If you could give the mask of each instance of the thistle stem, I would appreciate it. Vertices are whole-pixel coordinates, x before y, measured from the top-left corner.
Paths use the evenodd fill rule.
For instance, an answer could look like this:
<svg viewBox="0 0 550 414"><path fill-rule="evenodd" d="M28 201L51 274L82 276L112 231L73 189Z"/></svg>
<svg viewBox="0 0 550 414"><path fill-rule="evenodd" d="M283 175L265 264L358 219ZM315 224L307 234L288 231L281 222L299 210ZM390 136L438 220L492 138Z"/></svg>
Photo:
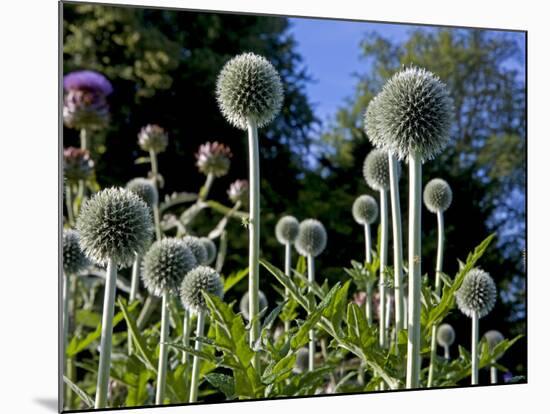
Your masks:
<svg viewBox="0 0 550 414"><path fill-rule="evenodd" d="M490 372L490 376L491 384L497 384L498 382L498 372L496 367L492 366L491 365ZM492 363L494 364L495 362L493 359Z"/></svg>
<svg viewBox="0 0 550 414"><path fill-rule="evenodd" d="M110 368L111 362L112 336L112 324L114 313L114 306L116 293L117 263L113 258L108 260L106 272L105 288L103 308L101 337L100 346L100 354L95 404L95 408L106 408Z"/></svg>
<svg viewBox="0 0 550 414"><path fill-rule="evenodd" d="M478 346L477 348L479 333L479 322L478 313L474 311L472 315L472 336L471 351L472 361L471 384L476 386L478 383L479 355L478 357Z"/></svg>
<svg viewBox="0 0 550 414"><path fill-rule="evenodd" d="M65 370L64 375L69 376L70 365L69 360L66 356L66 352L68 343L69 323L69 300L70 296L69 291L69 275L63 274L63 354L64 368ZM65 396L64 407L70 408L72 396L72 392L71 387L65 386Z"/></svg>
<svg viewBox="0 0 550 414"><path fill-rule="evenodd" d="M308 363L308 367L309 371L314 371L315 349L315 332L312 328L309 332L309 342ZM315 280L315 276L314 259L312 255L308 255L307 258L308 280L309 284L313 284ZM309 285L308 292L312 293L312 287Z"/></svg>
<svg viewBox="0 0 550 414"><path fill-rule="evenodd" d="M81 149L84 150L88 150L88 142L87 131L84 127L80 131L80 135ZM80 206L83 203L85 195L85 184L84 180L79 180L78 191L78 196L80 199Z"/></svg>
<svg viewBox="0 0 550 414"><path fill-rule="evenodd" d="M187 347L189 346L189 342L191 323L191 314L189 310L185 309L184 314L183 327L182 340L182 344ZM189 354L185 351L183 351L182 354L182 364L187 364L188 360L187 355Z"/></svg>
<svg viewBox="0 0 550 414"><path fill-rule="evenodd" d="M193 403L197 401L199 380L200 366L200 359L196 356L193 357L193 363L191 381L189 402ZM200 337L203 336L205 321L206 316L205 311L199 311L197 319L196 337ZM201 351L202 347L202 342L195 340L195 351Z"/></svg>
<svg viewBox="0 0 550 414"><path fill-rule="evenodd" d="M168 298L168 294L164 293L162 297L161 323L160 342L160 348L157 375L157 383L155 403L157 405L161 405L164 403L164 399L166 384L168 353L167 343L169 335L169 319Z"/></svg>
<svg viewBox="0 0 550 414"><path fill-rule="evenodd" d="M67 184L65 193L66 195L66 205L69 224L73 228L75 223L73 206L72 193L72 186L69 184Z"/></svg>
<svg viewBox="0 0 550 414"><path fill-rule="evenodd" d="M444 234L444 220L442 210L437 210L438 232L438 241L436 265L435 276L435 293L440 301L441 289L441 280L440 273L442 272L443 262ZM437 325L432 325L431 340L430 363L428 377L428 388L432 387L433 383L435 359L437 355L437 346L436 341L437 329Z"/></svg>
<svg viewBox="0 0 550 414"><path fill-rule="evenodd" d="M386 308L386 299L387 301L386 293L385 270L387 262L388 229L388 218L387 197L387 193L384 189L380 191L381 225L381 236L380 259L379 290L379 343L381 347L385 348L387 344L387 335L385 322Z"/></svg>
<svg viewBox="0 0 550 414"><path fill-rule="evenodd" d="M78 282L79 281L75 274L68 278L70 279L68 289L68 303L67 326L67 331L68 333L72 332L75 327L76 301ZM71 357L67 359L67 376L71 381L75 382L76 372L75 357ZM74 399L74 393L70 387L67 387L66 402L68 407L72 407Z"/></svg>
<svg viewBox="0 0 550 414"><path fill-rule="evenodd" d="M215 268L218 273L220 273L223 267L227 250L227 232L228 231L224 230L221 235L220 238L220 243L216 260L216 268Z"/></svg>
<svg viewBox="0 0 550 414"><path fill-rule="evenodd" d="M286 241L285 246L285 275L289 277L290 279L291 275L291 243ZM284 332L286 333L289 331L290 327L290 321L285 321L284 324ZM289 289L285 287L285 301L289 299L290 295Z"/></svg>
<svg viewBox="0 0 550 414"><path fill-rule="evenodd" d="M155 232L157 241L162 239L162 235L160 225L160 216L158 203L153 206L153 212L155 228Z"/></svg>
<svg viewBox="0 0 550 414"><path fill-rule="evenodd" d="M372 289L369 281L367 281L366 284L365 311L367 322L370 327L372 323ZM371 226L367 223L364 224L365 242L365 251L366 263L372 263L372 245L370 227Z"/></svg>
<svg viewBox="0 0 550 414"><path fill-rule="evenodd" d="M444 357L447 361L450 360L450 350L448 345L445 345L444 348Z"/></svg>
<svg viewBox="0 0 550 414"><path fill-rule="evenodd" d="M257 317L259 310L259 259L260 237L260 178L259 147L256 121L249 117L248 124L249 164L249 183L250 187L249 200L249 297L249 313L252 324L250 331L250 344L253 349L260 335L260 329L259 320ZM255 352L252 361L253 368L259 369L259 353Z"/></svg>
<svg viewBox="0 0 550 414"><path fill-rule="evenodd" d="M155 187L158 189L159 188L158 173L158 163L156 151L152 150L149 150L150 157L151 173Z"/></svg>
<svg viewBox="0 0 550 414"><path fill-rule="evenodd" d="M129 304L136 300L139 288L140 271L141 259L140 255L136 253L135 256L134 262L132 267L131 286L130 285ZM131 355L133 351L133 346L132 337L130 332L128 329L128 355Z"/></svg>
<svg viewBox="0 0 550 414"><path fill-rule="evenodd" d="M421 361L420 352L420 318L421 304L420 300L421 286L421 196L422 173L421 159L418 153L412 151L409 155L409 236L408 267L409 265L408 322L407 367L406 385L407 389L418 388L419 384L420 368Z"/></svg>
<svg viewBox="0 0 550 414"><path fill-rule="evenodd" d="M199 200L203 200L202 201L206 200L208 196L215 177L212 173L208 173L206 179L205 183L202 188L199 195Z"/></svg>
<svg viewBox="0 0 550 414"><path fill-rule="evenodd" d="M395 317L395 326L396 334L404 328L405 321L404 316L404 296L402 283L403 279L403 258L402 235L400 198L399 194L398 175L398 162L396 158L392 153L388 153L389 160L390 186L390 191L392 218L393 244L394 274L394 301L395 307L394 311Z"/></svg>

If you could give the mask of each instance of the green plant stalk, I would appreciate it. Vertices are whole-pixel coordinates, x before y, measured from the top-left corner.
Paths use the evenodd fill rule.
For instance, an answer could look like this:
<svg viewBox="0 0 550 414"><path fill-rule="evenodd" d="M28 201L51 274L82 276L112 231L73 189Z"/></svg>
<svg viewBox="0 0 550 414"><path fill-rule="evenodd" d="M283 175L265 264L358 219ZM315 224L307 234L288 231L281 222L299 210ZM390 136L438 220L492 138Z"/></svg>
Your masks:
<svg viewBox="0 0 550 414"><path fill-rule="evenodd" d="M438 232L438 241L436 265L435 276L435 292L439 301L441 294L441 279L440 275L442 271L443 263L444 235L444 220L442 210L437 210ZM433 384L435 359L437 355L437 345L436 341L437 329L437 325L432 325L431 339L430 362L428 377L428 388L432 387Z"/></svg>
<svg viewBox="0 0 550 414"><path fill-rule="evenodd" d="M162 237L161 229L160 224L160 217L158 204L153 205L153 212L155 228L156 240L160 240Z"/></svg>
<svg viewBox="0 0 550 414"><path fill-rule="evenodd" d="M495 366L491 366L490 369L490 378L491 384L497 384L498 382L498 372L496 367ZM495 362L494 360L490 361L494 364Z"/></svg>
<svg viewBox="0 0 550 414"><path fill-rule="evenodd" d="M409 230L408 263L409 268L408 319L407 367L406 384L406 389L419 388L420 367L421 363L420 350L420 334L421 329L420 322L421 300L421 199L422 177L421 159L418 153L412 151L409 155Z"/></svg>
<svg viewBox="0 0 550 414"><path fill-rule="evenodd" d="M368 325L371 326L373 317L372 316L372 290L369 280L366 283L365 291L366 295L365 300L365 312ZM365 251L366 263L372 263L372 245L370 227L371 226L367 223L364 224L365 242Z"/></svg>
<svg viewBox="0 0 550 414"><path fill-rule="evenodd" d="M291 243L286 241L285 246L285 267L284 271L286 276L291 277ZM284 324L284 332L286 333L289 331L290 327L290 321L285 321ZM286 302L290 298L290 294L289 290L285 286L285 300Z"/></svg>
<svg viewBox="0 0 550 414"><path fill-rule="evenodd" d="M107 262L104 300L103 304L102 327L100 346L100 353L95 404L95 408L105 408L107 403L107 394L108 390L111 361L112 337L115 296L116 296L117 263L112 258Z"/></svg>
<svg viewBox="0 0 550 414"><path fill-rule="evenodd" d="M154 184L158 191L159 186L158 175L158 164L157 155L156 151L152 150L149 150L150 160L151 169L151 173L153 180Z"/></svg>
<svg viewBox="0 0 550 414"><path fill-rule="evenodd" d="M219 274L221 272L224 264L227 251L227 244L228 246L227 237L227 231L225 230L224 229L220 237L220 243L216 260L216 270Z"/></svg>
<svg viewBox="0 0 550 414"><path fill-rule="evenodd" d="M72 195L72 187L69 183L68 185L67 183L65 192L66 198L66 205L68 217L69 225L73 228L75 223L74 215Z"/></svg>
<svg viewBox="0 0 550 414"><path fill-rule="evenodd" d="M450 350L448 345L445 345L444 348L444 357L447 361L450 360Z"/></svg>
<svg viewBox="0 0 550 414"><path fill-rule="evenodd" d="M76 309L76 301L78 282L78 280L75 274L70 279L68 294L68 303L67 326L68 333L72 331L75 327ZM76 371L75 358L71 357L67 359L67 378L74 383L76 379ZM67 387L67 393L65 401L69 407L73 406L75 394L71 388L72 387Z"/></svg>
<svg viewBox="0 0 550 414"><path fill-rule="evenodd" d="M472 315L472 332L471 355L472 359L471 382L472 385L477 385L478 381L479 359L478 350L479 326L479 320L478 313L474 311Z"/></svg>
<svg viewBox="0 0 550 414"><path fill-rule="evenodd" d="M88 145L87 129L83 128L80 131L80 135L81 149L84 150L89 150ZM79 180L78 192L78 196L80 200L80 205L82 205L85 195L86 197L85 190L85 184L84 180Z"/></svg>
<svg viewBox="0 0 550 414"><path fill-rule="evenodd" d="M185 347L189 346L189 341L191 325L191 314L189 310L185 309L184 312L183 326L182 339L182 343ZM186 351L182 351L182 364L187 364L188 360L188 354Z"/></svg>
<svg viewBox="0 0 550 414"><path fill-rule="evenodd" d="M136 253L134 262L132 268L131 284L130 289L129 299L129 303L131 303L137 299L138 289L139 291L139 286L141 259L140 255ZM131 334L129 329L128 332L128 355L131 355L133 351L133 343Z"/></svg>
<svg viewBox="0 0 550 414"><path fill-rule="evenodd" d="M315 353L315 332L313 328L309 332L309 342L308 363L308 367L309 371L314 371ZM312 255L308 255L307 258L308 282L311 284L308 288L308 292L312 295L312 289L311 285L315 282L315 276L314 259Z"/></svg>
<svg viewBox="0 0 550 414"><path fill-rule="evenodd" d="M161 321L160 344L159 358L158 365L155 404L158 405L162 405L164 401L166 385L167 365L168 359L168 349L167 345L169 334L169 326L168 293L164 293L162 297Z"/></svg>
<svg viewBox="0 0 550 414"><path fill-rule="evenodd" d="M189 403L197 402L200 368L200 361L199 357L195 355L193 359L193 363L191 379L190 392ZM196 337L202 337L203 335L206 315L205 311L199 311L197 318ZM195 339L195 345L194 349L200 352L202 348L202 342Z"/></svg>
<svg viewBox="0 0 550 414"><path fill-rule="evenodd" d="M250 187L249 196L249 272L249 313L251 322L250 337L250 345L253 350L255 345L260 336L260 322L257 316L259 312L259 259L260 237L260 179L259 148L257 126L255 119L249 118L247 123L248 127L249 163L249 183ZM253 368L259 369L259 353L255 352L252 361Z"/></svg>
<svg viewBox="0 0 550 414"><path fill-rule="evenodd" d="M206 200L208 196L215 177L212 173L208 173L206 179L205 183L201 189L199 195L199 200L202 201Z"/></svg>
<svg viewBox="0 0 550 414"><path fill-rule="evenodd" d="M381 189L380 194L381 226L381 236L380 259L379 290L379 345L384 348L387 346L387 335L385 323L386 307L386 291L385 270L387 263L388 231L388 219L387 196L387 192Z"/></svg>
<svg viewBox="0 0 550 414"><path fill-rule="evenodd" d="M396 334L403 329L405 324L404 313L404 295L402 283L403 281L403 257L401 213L398 178L398 162L396 158L392 153L388 153L389 160L390 186L390 193L392 217L393 245L394 275L394 306L395 326Z"/></svg>
<svg viewBox="0 0 550 414"><path fill-rule="evenodd" d="M69 378L69 370L70 366L69 361L66 357L66 351L68 343L69 323L69 280L69 276L64 273L63 276L63 357L65 373L64 374ZM66 387L65 399L64 403L66 408L70 408L71 401L72 395L72 391L70 387Z"/></svg>

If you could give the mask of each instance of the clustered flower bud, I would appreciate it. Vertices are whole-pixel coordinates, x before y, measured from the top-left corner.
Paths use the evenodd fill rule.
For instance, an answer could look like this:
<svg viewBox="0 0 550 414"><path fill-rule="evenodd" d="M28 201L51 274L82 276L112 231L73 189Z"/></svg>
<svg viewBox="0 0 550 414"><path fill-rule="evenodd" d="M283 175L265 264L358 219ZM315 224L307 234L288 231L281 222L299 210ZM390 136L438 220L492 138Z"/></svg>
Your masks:
<svg viewBox="0 0 550 414"><path fill-rule="evenodd" d="M196 164L200 172L206 175L211 174L217 177L222 177L228 173L230 166L230 159L232 155L229 147L217 142L207 142L199 147L198 151L195 155L197 160Z"/></svg>
<svg viewBox="0 0 550 414"><path fill-rule="evenodd" d="M183 245L187 247L193 254L196 260L198 265L203 265L207 264L208 254L207 249L201 239L197 237L193 236L186 236L181 240Z"/></svg>
<svg viewBox="0 0 550 414"><path fill-rule="evenodd" d="M352 214L354 219L357 223L362 225L369 224L373 224L376 220L378 216L378 206L376 200L372 196L368 195L360 195L354 202L352 208Z"/></svg>
<svg viewBox="0 0 550 414"><path fill-rule="evenodd" d="M168 144L168 136L164 129L158 125L154 124L149 124L144 127L139 131L138 136L138 143L141 149L148 152L152 151L158 154L159 153L164 152Z"/></svg>
<svg viewBox="0 0 550 414"><path fill-rule="evenodd" d="M198 266L186 275L181 285L180 291L180 295L183 306L193 312L207 311L206 302L203 295L203 291L209 294L223 297L223 284L219 275L214 269L206 266Z"/></svg>
<svg viewBox="0 0 550 414"><path fill-rule="evenodd" d="M214 242L210 239L206 237L202 237L199 239L205 249L206 253L206 259L204 264L209 265L213 263L216 258L217 252L217 248Z"/></svg>
<svg viewBox="0 0 550 414"><path fill-rule="evenodd" d="M490 330L484 334L484 337L487 342L490 351L493 351L496 346L505 339L503 335L503 334L496 330Z"/></svg>
<svg viewBox="0 0 550 414"><path fill-rule="evenodd" d="M449 324L445 323L438 326L437 331L436 339L438 344L442 347L449 347L454 343L455 339L455 333L454 328Z"/></svg>
<svg viewBox="0 0 550 414"><path fill-rule="evenodd" d="M373 189L377 191L387 191L390 187L389 159L387 151L379 149L374 149L366 156L363 166L363 174L367 184Z"/></svg>
<svg viewBox="0 0 550 414"><path fill-rule="evenodd" d="M249 184L247 180L235 180L230 186L227 192L229 199L234 203L240 202L244 206L248 205L249 195Z"/></svg>
<svg viewBox="0 0 550 414"><path fill-rule="evenodd" d="M64 149L63 153L64 165L63 163L64 172L64 176L69 184L76 184L81 180L87 181L92 176L94 169L94 163L90 156L89 151L74 147L69 147Z"/></svg>
<svg viewBox="0 0 550 414"><path fill-rule="evenodd" d="M450 186L445 180L438 178L434 178L427 183L425 187L423 196L425 205L429 211L433 213L442 212L448 209L452 201L452 191Z"/></svg>

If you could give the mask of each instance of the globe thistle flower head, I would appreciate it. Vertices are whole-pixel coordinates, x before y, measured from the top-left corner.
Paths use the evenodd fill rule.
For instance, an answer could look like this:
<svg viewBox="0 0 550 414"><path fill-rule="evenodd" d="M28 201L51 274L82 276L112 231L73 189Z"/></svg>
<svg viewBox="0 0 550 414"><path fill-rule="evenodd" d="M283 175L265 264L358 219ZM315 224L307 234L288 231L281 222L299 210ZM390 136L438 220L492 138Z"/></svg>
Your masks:
<svg viewBox="0 0 550 414"><path fill-rule="evenodd" d="M432 159L444 149L449 140L453 109L453 102L445 85L432 73L422 68L410 67L397 73L386 83L378 97L373 111L369 117L368 122L376 125L376 131L369 136L370 140L378 147L390 151L402 160L408 159L410 153L415 152L419 154L422 160Z"/></svg>
<svg viewBox="0 0 550 414"><path fill-rule="evenodd" d="M364 161L363 168L363 175L368 186L377 191L387 191L390 187L390 177L388 152L382 149L373 149L367 156ZM398 168L398 176L400 175L400 171Z"/></svg>
<svg viewBox="0 0 550 414"><path fill-rule="evenodd" d="M81 180L87 181L92 176L94 168L94 163L90 156L89 151L74 147L69 147L64 149L63 153L64 165L63 163L64 172L64 176L70 184L76 184Z"/></svg>
<svg viewBox="0 0 550 414"><path fill-rule="evenodd" d="M299 229L299 222L295 217L291 216L284 216L277 222L275 230L276 237L279 243L282 244L293 243L296 239L298 235Z"/></svg>
<svg viewBox="0 0 550 414"><path fill-rule="evenodd" d="M201 265L190 271L185 277L180 288L180 296L183 306L187 309L193 312L207 311L206 302L202 293L203 291L209 294L223 297L223 283L218 273L213 269L209 267Z"/></svg>
<svg viewBox="0 0 550 414"><path fill-rule="evenodd" d="M367 224L371 224L375 222L378 216L378 206L376 200L372 196L368 195L360 195L354 202L352 208L352 214L355 221L359 224L363 225Z"/></svg>
<svg viewBox="0 0 550 414"><path fill-rule="evenodd" d="M446 347L450 346L454 343L455 339L455 333L454 328L449 324L445 323L440 325L437 329L436 339L438 344L442 347Z"/></svg>
<svg viewBox="0 0 550 414"><path fill-rule="evenodd" d="M503 335L499 331L495 330L490 330L490 331L485 332L484 337L487 342L490 351L494 350L495 347L501 342L505 339Z"/></svg>
<svg viewBox="0 0 550 414"><path fill-rule="evenodd" d="M63 270L66 275L74 275L79 273L89 265L89 262L80 247L79 241L80 239L78 232L74 230L63 230Z"/></svg>
<svg viewBox="0 0 550 414"><path fill-rule="evenodd" d="M197 265L206 265L208 257L208 253L205 246L203 242L200 238L193 236L185 236L181 241L192 253L196 259Z"/></svg>
<svg viewBox="0 0 550 414"><path fill-rule="evenodd" d="M427 183L425 187L423 196L425 205L428 210L433 213L442 212L448 209L452 201L452 191L450 186L445 180L438 178L434 178Z"/></svg>
<svg viewBox="0 0 550 414"><path fill-rule="evenodd" d="M306 219L300 223L298 235L295 244L296 249L300 255L305 256L311 255L311 256L315 257L322 253L326 247L327 241L327 234L324 226L320 221L313 219Z"/></svg>
<svg viewBox="0 0 550 414"><path fill-rule="evenodd" d="M279 112L283 101L283 89L280 77L273 65L264 57L251 53L243 53L233 58L225 64L220 73L217 80L216 94L219 107L222 113L229 123L238 128L246 130L248 126L248 118L254 119L258 127L263 127L272 121Z"/></svg>
<svg viewBox="0 0 550 414"><path fill-rule="evenodd" d="M249 184L247 180L235 180L230 186L227 192L229 199L234 203L240 202L244 206L248 205L249 195Z"/></svg>
<svg viewBox="0 0 550 414"><path fill-rule="evenodd" d="M379 146L381 141L380 138L379 124L376 119L378 115L378 94L370 101L365 112L364 119L364 128L368 138L375 147Z"/></svg>
<svg viewBox="0 0 550 414"><path fill-rule="evenodd" d="M134 178L127 183L126 188L134 193L140 197L149 207L152 210L154 206L158 203L158 192L155 186L151 180L143 178Z"/></svg>
<svg viewBox="0 0 550 414"><path fill-rule="evenodd" d="M217 252L217 248L214 242L210 239L206 237L202 237L199 239L206 251L206 257L205 264L208 265L212 264L216 258Z"/></svg>
<svg viewBox="0 0 550 414"><path fill-rule="evenodd" d="M240 301L239 306L240 311L243 316L245 320L250 321L249 312L249 292L248 292L244 293ZM260 290L258 295L259 303L259 312L261 312L268 307L268 302L266 297L264 293Z"/></svg>
<svg viewBox="0 0 550 414"><path fill-rule="evenodd" d="M142 278L145 286L152 295L161 296L165 293L177 294L182 281L187 273L197 266L196 260L192 252L180 240L173 238L165 238L153 243L143 258L142 270Z"/></svg>
<svg viewBox="0 0 550 414"><path fill-rule="evenodd" d="M488 273L478 268L474 268L467 273L460 288L455 292L457 304L462 313L470 317L476 312L479 318L486 316L490 312L494 306L496 301L496 287L494 281Z"/></svg>
<svg viewBox="0 0 550 414"><path fill-rule="evenodd" d="M78 90L82 91L86 91L107 96L112 93L112 85L108 79L102 74L98 72L90 70L83 70L71 72L64 76L63 83L64 89L68 91Z"/></svg>
<svg viewBox="0 0 550 414"><path fill-rule="evenodd" d="M149 124L144 127L139 131L138 136L138 143L141 149L145 151L153 151L158 154L159 153L164 152L168 144L168 135L163 128L158 125L154 124Z"/></svg>
<svg viewBox="0 0 550 414"><path fill-rule="evenodd" d="M296 359L295 366L293 370L296 373L303 373L308 371L309 363L309 351L307 347L301 347L296 353Z"/></svg>
<svg viewBox="0 0 550 414"><path fill-rule="evenodd" d="M140 254L144 252L150 244L153 228L150 211L147 205L139 196L128 190L120 188L108 188L97 193L91 198L85 202L78 218L76 227L80 234L80 246L88 258L99 264L106 264L111 258L120 266L128 266L132 264L136 253Z"/></svg>
<svg viewBox="0 0 550 414"><path fill-rule="evenodd" d="M199 147L198 151L195 155L197 160L196 164L200 172L206 175L211 174L216 177L220 177L227 174L230 166L230 159L232 155L229 147L217 142L207 142Z"/></svg>

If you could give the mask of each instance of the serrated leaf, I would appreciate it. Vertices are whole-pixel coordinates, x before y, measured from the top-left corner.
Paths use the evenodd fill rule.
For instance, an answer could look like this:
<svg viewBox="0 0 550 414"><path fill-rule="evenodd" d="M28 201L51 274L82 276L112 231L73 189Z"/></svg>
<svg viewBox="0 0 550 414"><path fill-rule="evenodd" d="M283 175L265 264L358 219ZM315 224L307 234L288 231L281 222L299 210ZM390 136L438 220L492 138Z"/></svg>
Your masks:
<svg viewBox="0 0 550 414"><path fill-rule="evenodd" d="M218 373L212 373L205 376L206 381L212 385L215 388L222 392L225 396L227 400L235 399L235 380L230 376L224 374Z"/></svg>
<svg viewBox="0 0 550 414"><path fill-rule="evenodd" d="M248 267L236 272L234 272L225 278L224 283L224 293L228 292L231 289L236 285L248 275L249 271Z"/></svg>

